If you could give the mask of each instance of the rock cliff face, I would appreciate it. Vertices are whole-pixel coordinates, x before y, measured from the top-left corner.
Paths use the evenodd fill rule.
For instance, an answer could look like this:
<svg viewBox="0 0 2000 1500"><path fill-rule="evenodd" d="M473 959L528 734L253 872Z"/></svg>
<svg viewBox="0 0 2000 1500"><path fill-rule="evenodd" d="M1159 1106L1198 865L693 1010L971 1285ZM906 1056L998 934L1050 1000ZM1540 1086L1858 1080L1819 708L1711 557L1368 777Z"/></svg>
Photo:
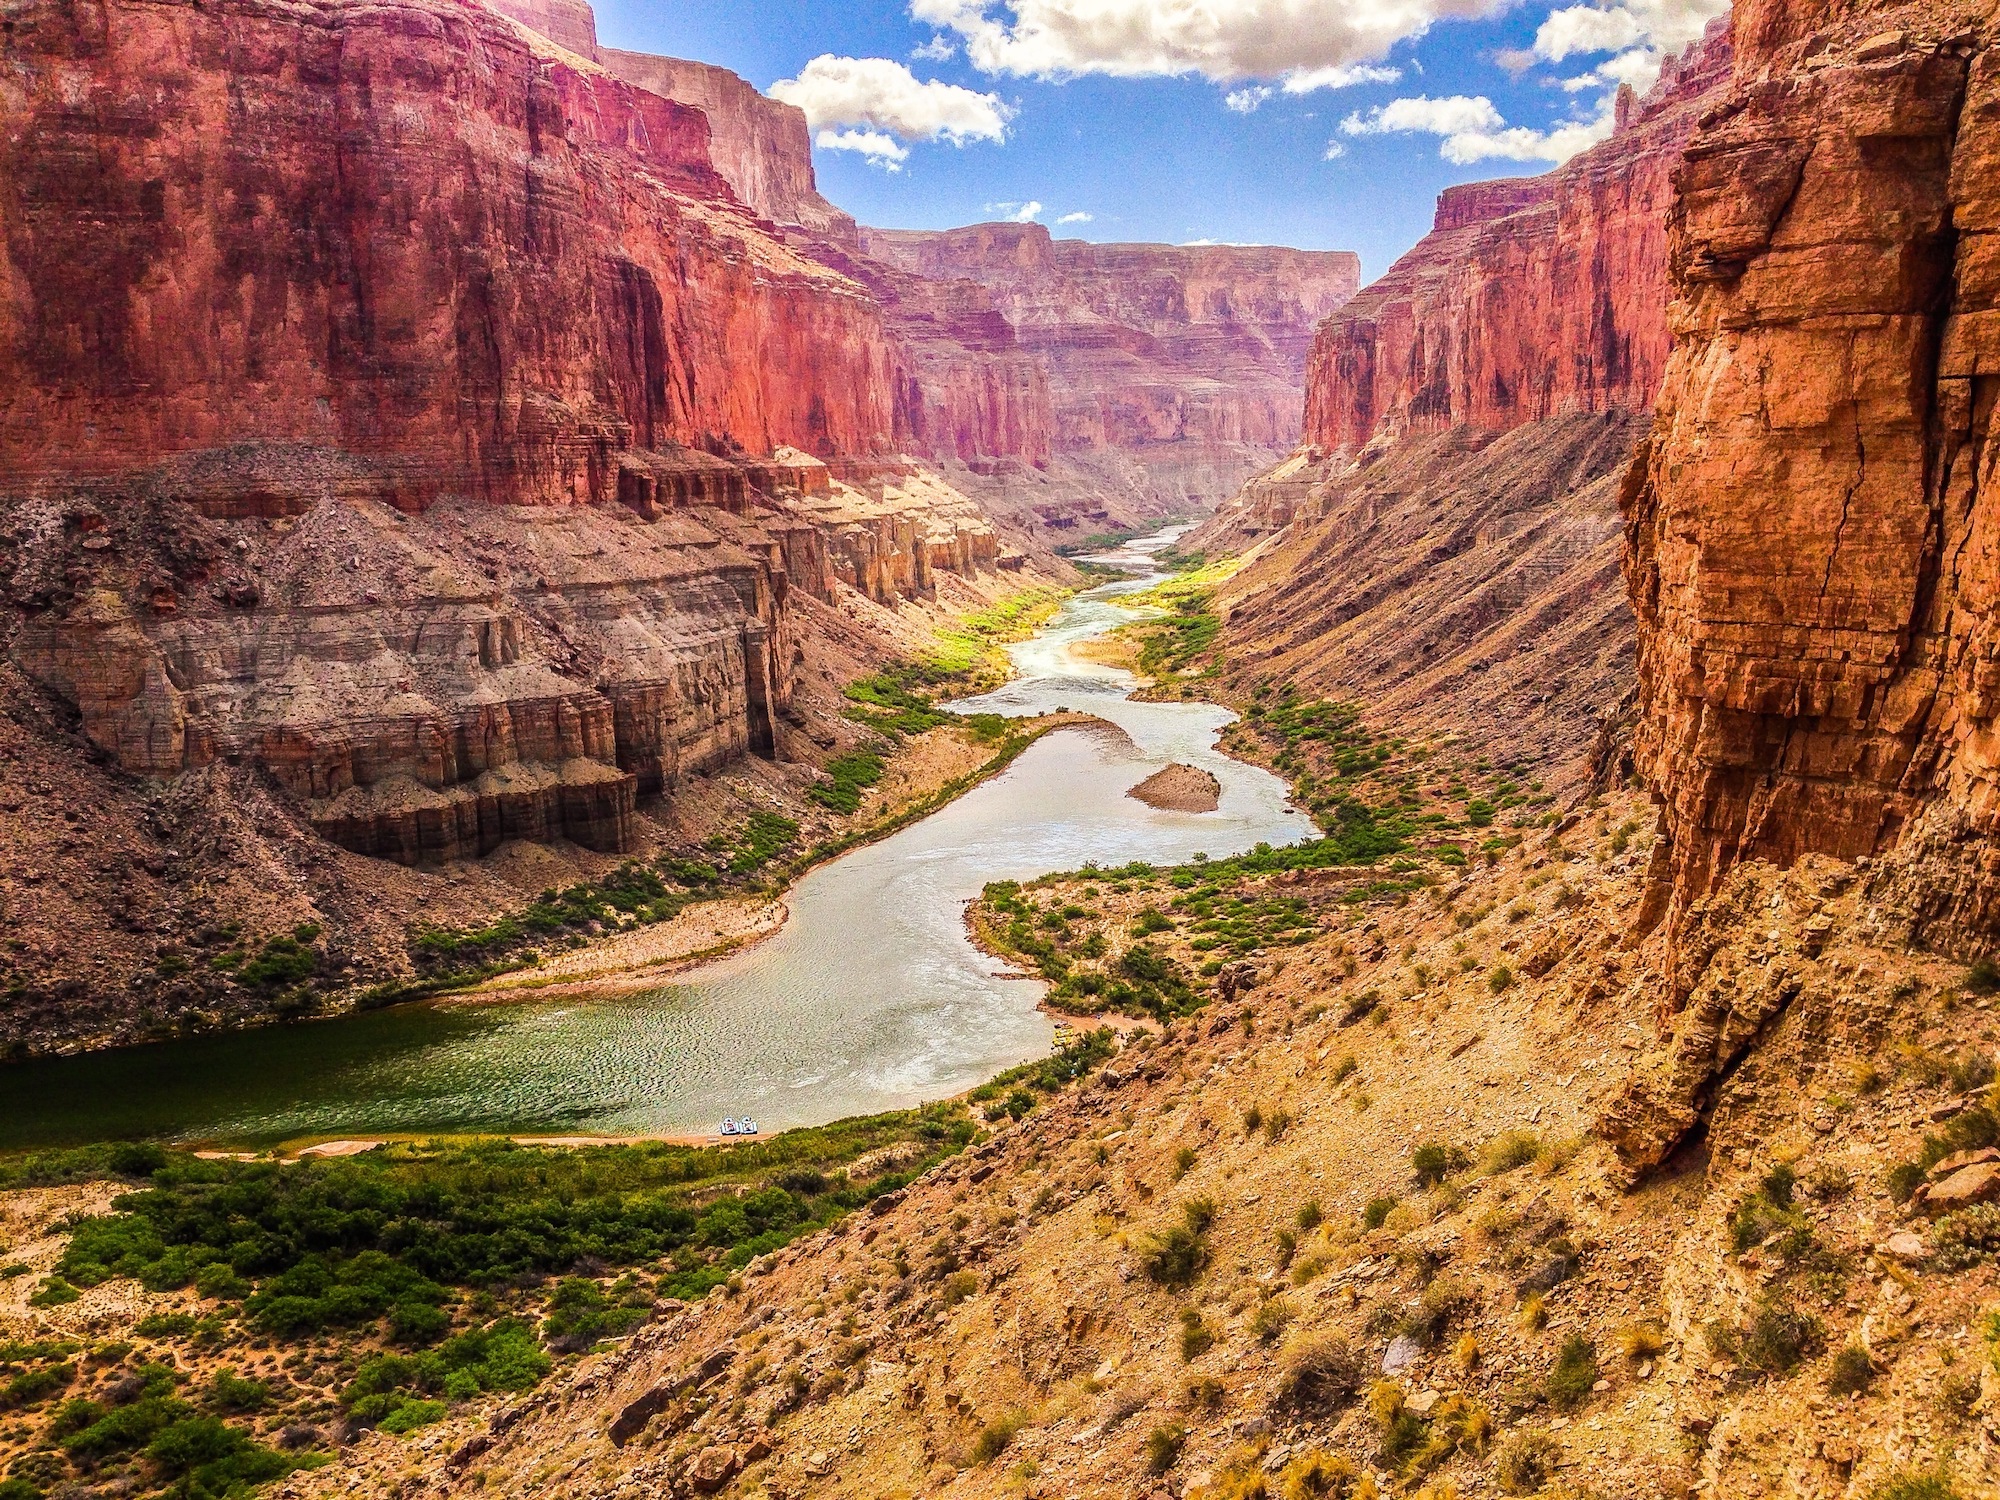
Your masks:
<svg viewBox="0 0 2000 1500"><path fill-rule="evenodd" d="M1355 453L1371 441L1466 424L1497 431L1573 411L1648 410L1657 392L1669 349L1665 222L1681 148L1728 71L1726 20L1666 71L1656 89L1642 101L1627 99L1616 134L1550 175L1449 188L1440 198L1434 231L1322 327L1314 346L1305 420L1305 442L1328 452Z"/></svg>
<svg viewBox="0 0 2000 1500"><path fill-rule="evenodd" d="M1742 0L1734 85L1691 141L1672 213L1672 266L1679 332L1654 431L1628 484L1629 576L1640 623L1640 763L1662 797L1670 848L1660 868L1683 912L1740 859L1897 853L1887 875L1932 930L1970 942L2000 926L2000 552L1987 441L2000 349L2000 45L1989 6L1943 0L1913 5Z"/></svg>
<svg viewBox="0 0 2000 1500"><path fill-rule="evenodd" d="M356 456L376 469L373 491L407 508L447 493L540 504L605 498L622 449L706 445L861 453L887 448L893 422L888 360L877 308L856 287L762 231L709 166L706 118L546 48L481 6L432 0L385 6L245 4L30 8L16 21L0 81L12 127L0 149L5 255L0 261L0 450L15 480L116 469L179 452L258 442L308 442Z"/></svg>
<svg viewBox="0 0 2000 1500"><path fill-rule="evenodd" d="M1360 268L1353 254L1268 248L1105 245L1055 239L1040 225L987 224L943 232L861 230L862 253L949 289L962 307L978 308L970 283L984 290L1018 342L1047 371L1047 456L1074 470L1073 483L1042 483L1051 493L1030 502L1056 526L1089 526L1104 491L1149 491L1158 507L1208 506L1297 440L1305 362L1315 325L1354 294ZM1033 429L953 423L944 434L924 433L929 452L1003 475L1017 473L1008 461L1047 468ZM967 403L976 410L996 403L981 390ZM1036 482L1027 478L1022 490L1033 498Z"/></svg>
<svg viewBox="0 0 2000 1500"><path fill-rule="evenodd" d="M716 169L743 202L771 221L852 237L853 220L822 198L817 191L807 124L802 110L763 95L733 71L710 64L604 47L599 42L594 11L585 0L487 0L491 7L574 53L655 94L702 111L710 123L710 156Z"/></svg>
<svg viewBox="0 0 2000 1500"><path fill-rule="evenodd" d="M561 838L605 852L628 847L635 800L745 753L773 754L797 661L789 590L827 597L840 577L884 601L929 589L938 571L991 568L999 553L994 531L964 498L871 458L894 437L893 362L878 307L862 287L780 242L712 171L704 114L627 84L474 4L283 6L250 2L226 6L32 7L11 24L0 84L12 130L0 148L0 465L4 463L12 660L76 707L85 735L124 773L170 779L219 762L259 767L310 809L311 824L343 848L418 863L484 853L509 840ZM536 14L537 23L593 49L585 6ZM804 448L844 455L841 479Z"/></svg>

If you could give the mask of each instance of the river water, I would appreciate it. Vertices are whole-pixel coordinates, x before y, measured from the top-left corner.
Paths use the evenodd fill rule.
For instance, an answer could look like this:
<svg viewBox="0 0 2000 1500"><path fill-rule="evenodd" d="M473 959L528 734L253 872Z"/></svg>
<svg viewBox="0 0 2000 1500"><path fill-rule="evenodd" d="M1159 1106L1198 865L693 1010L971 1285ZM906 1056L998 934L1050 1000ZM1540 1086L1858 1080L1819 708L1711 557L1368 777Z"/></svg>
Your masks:
<svg viewBox="0 0 2000 1500"><path fill-rule="evenodd" d="M213 1144L266 1145L302 1136L480 1132L630 1134L712 1132L723 1115L753 1114L766 1131L902 1107L954 1094L1050 1048L1053 1024L1038 1008L1040 982L1001 976L965 933L963 907L988 881L1141 859L1161 864L1300 840L1311 830L1276 777L1223 756L1213 746L1230 713L1209 703L1134 703L1130 673L1077 659L1071 647L1135 617L1116 600L1152 581L1146 575L1076 595L1035 638L1010 648L1019 675L997 692L953 706L1020 717L1063 707L1091 711L1124 732L1086 726L1046 735L998 776L919 823L810 872L787 895L792 917L774 937L652 990L587 999L421 1003L355 1016L0 1067L0 1149L143 1136ZM1153 810L1125 793L1172 760L1208 768L1222 783L1221 807L1206 815ZM1100 559L1144 569L1178 529L1128 544Z"/></svg>

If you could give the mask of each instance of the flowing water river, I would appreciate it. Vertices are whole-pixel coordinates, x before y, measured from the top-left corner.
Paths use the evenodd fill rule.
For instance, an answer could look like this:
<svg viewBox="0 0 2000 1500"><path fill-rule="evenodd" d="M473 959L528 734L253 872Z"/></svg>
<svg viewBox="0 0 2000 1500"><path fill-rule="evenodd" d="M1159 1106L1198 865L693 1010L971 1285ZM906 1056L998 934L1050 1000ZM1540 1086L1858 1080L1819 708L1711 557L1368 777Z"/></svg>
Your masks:
<svg viewBox="0 0 2000 1500"><path fill-rule="evenodd" d="M1088 711L1119 727L1061 729L1034 744L1003 773L920 822L808 873L787 895L791 918L772 938L648 991L582 999L418 1003L362 1015L0 1067L0 1149L140 1136L215 1144L266 1145L307 1135L366 1136L409 1133L689 1134L713 1131L723 1115L753 1114L766 1131L896 1108L951 1095L1050 1049L1053 1023L1038 1008L1040 982L1004 976L968 939L962 910L986 883L1098 863L1171 862L1297 841L1311 832L1275 776L1220 755L1213 742L1231 714L1209 703L1134 703L1130 673L1078 659L1072 647L1135 617L1117 599L1153 581L1151 556L1180 534L1175 528L1101 557L1146 572L1075 596L1035 638L1010 648L1018 675L997 692L953 706L1020 717L1065 707ZM1201 814L1154 810L1125 794L1143 778L1174 760L1209 769L1222 783L1220 808Z"/></svg>

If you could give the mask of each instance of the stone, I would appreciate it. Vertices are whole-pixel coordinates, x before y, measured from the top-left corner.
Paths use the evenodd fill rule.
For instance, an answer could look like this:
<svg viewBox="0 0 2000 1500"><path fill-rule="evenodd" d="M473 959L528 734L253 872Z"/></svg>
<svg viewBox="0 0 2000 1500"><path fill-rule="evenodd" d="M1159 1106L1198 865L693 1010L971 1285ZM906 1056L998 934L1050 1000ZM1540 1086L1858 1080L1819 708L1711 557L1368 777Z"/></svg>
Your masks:
<svg viewBox="0 0 2000 1500"><path fill-rule="evenodd" d="M685 1471L687 1483L698 1493L711 1494L721 1489L742 1468L742 1460L734 1447L717 1444L706 1447L690 1462Z"/></svg>
<svg viewBox="0 0 2000 1500"><path fill-rule="evenodd" d="M1962 1168L1948 1177L1931 1185L1925 1193L1921 1207L1924 1212L1934 1217L1976 1204L2000 1202L2000 1165L1980 1164Z"/></svg>
<svg viewBox="0 0 2000 1500"><path fill-rule="evenodd" d="M1893 1234L1878 1247L1878 1254L1906 1264L1919 1264L1929 1259L1931 1252L1930 1246L1923 1237L1911 1231L1905 1230Z"/></svg>
<svg viewBox="0 0 2000 1500"><path fill-rule="evenodd" d="M1935 1183L1956 1173L1964 1168L1981 1164L2000 1163L2000 1148L1987 1147L1976 1150L1957 1152L1943 1158L1930 1169L1928 1176L1930 1182Z"/></svg>
<svg viewBox="0 0 2000 1500"><path fill-rule="evenodd" d="M1381 1368L1384 1375L1395 1376L1400 1375L1414 1366L1422 1352L1422 1346L1409 1335L1399 1334L1393 1339L1385 1353Z"/></svg>

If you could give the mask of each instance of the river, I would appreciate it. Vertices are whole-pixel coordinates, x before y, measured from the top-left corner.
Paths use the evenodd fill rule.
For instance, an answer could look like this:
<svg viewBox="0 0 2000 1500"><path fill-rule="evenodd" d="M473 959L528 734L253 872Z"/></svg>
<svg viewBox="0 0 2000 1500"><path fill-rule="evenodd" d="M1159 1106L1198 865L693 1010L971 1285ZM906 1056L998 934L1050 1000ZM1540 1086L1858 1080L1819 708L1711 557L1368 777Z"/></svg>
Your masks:
<svg viewBox="0 0 2000 1500"><path fill-rule="evenodd" d="M1218 753L1214 741L1231 714L1210 703L1135 703L1130 673L1077 659L1071 647L1135 617L1116 600L1152 581L1144 575L1077 594L1035 638L1009 648L1018 675L999 691L952 706L1024 717L1063 706L1092 712L1125 732L1086 727L1046 735L1001 774L920 822L808 873L787 895L791 918L775 936L652 990L586 999L421 1003L365 1014L0 1067L0 1149L135 1137L257 1147L305 1136L423 1133L676 1134L712 1131L723 1115L753 1114L766 1131L896 1108L951 1095L1050 1049L1053 1023L1038 1009L1040 982L1002 976L967 937L962 910L987 882L1100 863L1173 862L1303 839L1311 830L1277 778ZM1222 782L1220 808L1201 815L1151 809L1125 792L1172 760L1206 767ZM1104 553L1102 559L1144 569L1179 528Z"/></svg>

